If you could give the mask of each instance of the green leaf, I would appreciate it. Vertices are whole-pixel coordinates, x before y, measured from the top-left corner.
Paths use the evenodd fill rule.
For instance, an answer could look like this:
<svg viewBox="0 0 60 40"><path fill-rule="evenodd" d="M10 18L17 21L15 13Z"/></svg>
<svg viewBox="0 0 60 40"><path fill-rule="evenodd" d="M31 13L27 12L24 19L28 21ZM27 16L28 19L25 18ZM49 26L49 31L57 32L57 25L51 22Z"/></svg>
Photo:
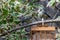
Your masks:
<svg viewBox="0 0 60 40"><path fill-rule="evenodd" d="M47 5L48 6L54 6L55 2L55 0L51 0Z"/></svg>
<svg viewBox="0 0 60 40"><path fill-rule="evenodd" d="M3 15L8 15L9 13L8 9L4 8L2 8Z"/></svg>

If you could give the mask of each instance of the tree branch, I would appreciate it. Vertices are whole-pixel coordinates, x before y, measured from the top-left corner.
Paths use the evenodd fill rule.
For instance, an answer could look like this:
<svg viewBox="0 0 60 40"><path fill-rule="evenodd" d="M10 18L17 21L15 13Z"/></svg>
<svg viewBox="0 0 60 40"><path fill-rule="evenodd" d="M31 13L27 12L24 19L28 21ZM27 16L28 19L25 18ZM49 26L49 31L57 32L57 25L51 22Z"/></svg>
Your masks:
<svg viewBox="0 0 60 40"><path fill-rule="evenodd" d="M42 22L43 21L39 21L35 22L22 26L19 27L8 31L0 35L0 37L7 35L9 33L13 32L22 28L24 28L34 25L41 24ZM44 23L51 23L60 22L60 18L59 20L57 19L53 20L44 20Z"/></svg>

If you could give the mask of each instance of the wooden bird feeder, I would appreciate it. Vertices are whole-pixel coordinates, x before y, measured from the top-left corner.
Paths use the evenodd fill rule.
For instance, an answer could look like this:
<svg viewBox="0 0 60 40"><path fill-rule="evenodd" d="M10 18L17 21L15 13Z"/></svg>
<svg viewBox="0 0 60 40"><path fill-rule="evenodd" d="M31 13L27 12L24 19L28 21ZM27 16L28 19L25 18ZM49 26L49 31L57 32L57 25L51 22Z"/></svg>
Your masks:
<svg viewBox="0 0 60 40"><path fill-rule="evenodd" d="M56 35L55 37L56 34L55 31L55 27L54 26L50 27L52 26L47 26L43 25L45 26L33 26L31 27L31 31L30 36L31 34L31 40L57 40L55 39Z"/></svg>

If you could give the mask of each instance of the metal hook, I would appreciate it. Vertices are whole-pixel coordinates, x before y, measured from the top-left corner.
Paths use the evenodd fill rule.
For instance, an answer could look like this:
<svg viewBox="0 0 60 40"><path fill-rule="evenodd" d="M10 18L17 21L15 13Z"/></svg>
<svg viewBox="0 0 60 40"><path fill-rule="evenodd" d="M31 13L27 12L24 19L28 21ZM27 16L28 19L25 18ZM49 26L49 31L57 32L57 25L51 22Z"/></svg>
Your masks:
<svg viewBox="0 0 60 40"><path fill-rule="evenodd" d="M42 17L42 27L44 24L44 19Z"/></svg>

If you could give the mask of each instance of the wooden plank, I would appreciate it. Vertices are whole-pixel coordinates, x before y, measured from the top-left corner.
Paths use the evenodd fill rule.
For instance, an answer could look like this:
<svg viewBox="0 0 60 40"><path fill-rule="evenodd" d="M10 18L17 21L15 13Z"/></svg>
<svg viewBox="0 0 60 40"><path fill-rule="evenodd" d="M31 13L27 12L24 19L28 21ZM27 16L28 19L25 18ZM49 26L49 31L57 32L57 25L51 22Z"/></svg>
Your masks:
<svg viewBox="0 0 60 40"><path fill-rule="evenodd" d="M55 27L33 27L32 26L31 31L55 31Z"/></svg>
<svg viewBox="0 0 60 40"><path fill-rule="evenodd" d="M48 31L49 33L48 33L45 31L41 31L39 32L35 32L34 36L33 34L32 37L33 35L33 40L55 40L55 37L54 39L55 36L53 36L57 34L54 33L54 35L52 34L51 33L53 31ZM40 36L40 37L39 38L39 36ZM47 39L47 37L48 37L48 38ZM53 38L52 39L52 37L53 37Z"/></svg>

